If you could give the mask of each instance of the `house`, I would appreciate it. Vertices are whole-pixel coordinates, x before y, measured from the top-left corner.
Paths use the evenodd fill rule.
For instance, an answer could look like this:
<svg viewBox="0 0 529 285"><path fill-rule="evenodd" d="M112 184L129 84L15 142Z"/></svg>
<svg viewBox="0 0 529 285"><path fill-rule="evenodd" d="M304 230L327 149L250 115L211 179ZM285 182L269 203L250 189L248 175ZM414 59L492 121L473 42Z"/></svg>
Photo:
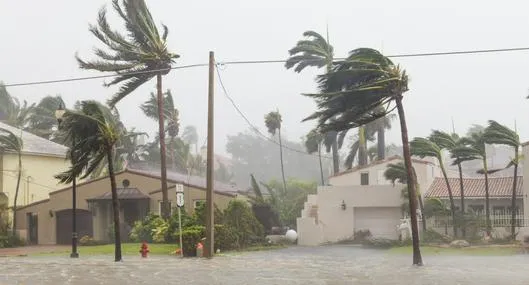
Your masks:
<svg viewBox="0 0 529 285"><path fill-rule="evenodd" d="M53 176L68 169L70 163L66 159L67 147L53 142L19 129L0 122L0 127L8 130L21 138L23 143L22 154L22 172L17 201L17 205L19 206L43 200L48 198L48 193L57 190L62 186L58 185L58 181ZM13 205L16 188L18 172L18 155L14 153L5 152L7 153L0 153L0 193L7 198L9 207Z"/></svg>
<svg viewBox="0 0 529 285"><path fill-rule="evenodd" d="M72 203L72 188L68 187L50 193L48 199L37 202L21 207L17 211L17 231L21 237L27 237L28 242L34 244L67 244L71 243ZM128 168L116 174L116 179L118 186L118 197L120 201L120 218L123 223L132 226L135 221L143 219L148 212L160 213L162 197L160 186L160 169L132 169ZM90 236L97 240L106 241L110 239L108 233L111 228L113 219L111 201L110 182L108 177L104 177L77 184L77 216L78 236ZM205 201L206 193L206 182L204 178L168 171L167 175L169 190L169 199L173 210L176 204L176 184L182 184L184 189L184 208L188 213L192 213L198 204ZM245 199L238 195L238 189L233 186L214 182L214 203L221 209L226 208L229 202L234 199Z"/></svg>

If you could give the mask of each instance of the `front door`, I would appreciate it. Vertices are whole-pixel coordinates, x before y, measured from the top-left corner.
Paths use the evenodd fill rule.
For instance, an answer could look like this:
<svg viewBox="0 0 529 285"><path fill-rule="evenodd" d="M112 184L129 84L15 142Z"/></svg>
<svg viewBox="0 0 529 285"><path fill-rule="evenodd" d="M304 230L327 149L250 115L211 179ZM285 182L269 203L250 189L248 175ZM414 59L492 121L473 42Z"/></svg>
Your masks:
<svg viewBox="0 0 529 285"><path fill-rule="evenodd" d="M38 215L33 213L27 213L27 240L29 244L38 244Z"/></svg>

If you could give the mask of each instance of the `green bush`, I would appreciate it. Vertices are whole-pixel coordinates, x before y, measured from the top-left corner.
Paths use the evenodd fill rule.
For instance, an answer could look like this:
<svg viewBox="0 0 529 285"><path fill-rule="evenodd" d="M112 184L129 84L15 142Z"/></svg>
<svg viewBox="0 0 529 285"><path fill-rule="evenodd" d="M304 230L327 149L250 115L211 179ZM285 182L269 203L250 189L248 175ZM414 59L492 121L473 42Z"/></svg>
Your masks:
<svg viewBox="0 0 529 285"><path fill-rule="evenodd" d="M156 242L165 242L165 235L169 232L169 227L163 219L157 215L150 213L141 221L137 221L135 222L131 231L128 237L134 242L140 242L145 241L149 243ZM113 240L113 237L110 238ZM113 233L113 227L112 230Z"/></svg>
<svg viewBox="0 0 529 285"><path fill-rule="evenodd" d="M25 245L25 241L19 237L15 235L2 235L4 236L0 236L0 248L9 248L13 247L24 246Z"/></svg>
<svg viewBox="0 0 529 285"><path fill-rule="evenodd" d="M432 229L429 229L422 233L422 238L421 240L428 243L449 243L453 240L450 236L441 234L436 231Z"/></svg>
<svg viewBox="0 0 529 285"><path fill-rule="evenodd" d="M196 246L205 235L205 227L201 226L194 226L183 229L182 234L182 239L183 245L182 247L184 256L189 257L196 256ZM178 236L178 231L175 235Z"/></svg>
<svg viewBox="0 0 529 285"><path fill-rule="evenodd" d="M219 249L223 251L228 250L235 249L237 246L237 236L234 229L228 226L222 225L217 225L219 224L215 225L214 236L215 243L214 244L215 250Z"/></svg>
<svg viewBox="0 0 529 285"><path fill-rule="evenodd" d="M102 242L95 240L93 237L86 235L79 239L79 245L82 246L92 246L104 244L104 242Z"/></svg>
<svg viewBox="0 0 529 285"><path fill-rule="evenodd" d="M235 245L239 248L245 247L256 243L264 241L264 232L262 224L257 220L252 211L246 202L234 200L229 203L227 208L224 213L224 225L233 230L236 238L235 241Z"/></svg>

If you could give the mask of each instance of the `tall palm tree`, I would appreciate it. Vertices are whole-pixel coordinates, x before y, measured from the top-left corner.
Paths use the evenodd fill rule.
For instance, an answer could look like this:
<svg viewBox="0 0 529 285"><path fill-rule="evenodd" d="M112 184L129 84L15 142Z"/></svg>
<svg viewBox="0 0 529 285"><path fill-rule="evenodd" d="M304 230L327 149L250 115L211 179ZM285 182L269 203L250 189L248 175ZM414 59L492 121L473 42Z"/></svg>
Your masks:
<svg viewBox="0 0 529 285"><path fill-rule="evenodd" d="M376 130L377 136L377 155L376 159L381 160L385 159L386 155L385 131L392 128L391 121L397 116L394 114L389 114L372 122L368 124L371 128Z"/></svg>
<svg viewBox="0 0 529 285"><path fill-rule="evenodd" d="M489 120L489 124L485 130L484 134L486 138L487 143L492 144L499 144L509 146L513 148L514 152L514 156L507 167L514 166L514 173L512 190L511 207L511 236L512 240L515 240L516 236L515 230L516 226L516 194L518 178L518 167L520 160L520 155L519 151L520 143L521 145L519 136L516 131L509 128L493 120Z"/></svg>
<svg viewBox="0 0 529 285"><path fill-rule="evenodd" d="M358 165L360 166L367 165L369 156L369 152L367 146L367 142L369 141L371 142L375 140L374 136L374 132L371 128L373 127L369 124L364 125L366 126L360 126L358 129L358 133L355 137L355 139L351 145L347 156L345 160L344 165L347 169L351 169L353 166L356 157L358 157ZM346 131L340 132L340 137L346 134Z"/></svg>
<svg viewBox="0 0 529 285"><path fill-rule="evenodd" d="M163 116L166 123L165 129L167 134L170 138L169 146L174 146L174 141L179 132L179 111L175 107L173 97L169 88L164 95L163 106ZM157 121L159 120L160 116L158 106L158 100L154 93L151 93L150 99L140 106L140 108L146 116ZM176 157L174 148L170 148L171 157L173 168L176 168Z"/></svg>
<svg viewBox="0 0 529 285"><path fill-rule="evenodd" d="M183 141L188 144L196 146L195 147L195 154L198 154L198 134L195 126L190 125L185 127L183 132L182 137Z"/></svg>
<svg viewBox="0 0 529 285"><path fill-rule="evenodd" d="M55 176L62 183L70 183L76 177L86 178L106 159L111 186L115 240L115 261L121 261L122 257L121 248L120 222L119 215L119 204L114 167L114 158L115 146L119 139L118 125L111 111L100 103L93 101L81 101L81 111L67 111L63 117L62 126L62 130L65 134L66 140L71 141L72 136L76 138L75 142L69 152L69 156L77 158L72 163L73 165L66 171Z"/></svg>
<svg viewBox="0 0 529 285"><path fill-rule="evenodd" d="M405 166L403 162L399 162L394 164L392 163L388 164L384 173L385 180L390 180L394 186L396 182L403 184L407 184L407 171ZM423 231L427 230L426 220L424 216L424 206L419 184L418 182L416 173L414 168L412 168L415 180L417 192L417 198L423 219L422 220ZM410 191L405 191L402 196L409 201L408 192ZM407 209L409 209L409 203L407 203ZM406 190L410 186L406 186Z"/></svg>
<svg viewBox="0 0 529 285"><path fill-rule="evenodd" d="M29 117L28 124L28 131L46 139L50 139L54 133L53 129L56 125L57 121L54 115L57 106L65 106L64 102L61 96L57 95L58 96L47 96L41 99L37 105L34 108Z"/></svg>
<svg viewBox="0 0 529 285"><path fill-rule="evenodd" d="M285 67L288 69L294 68L295 72L299 73L308 67L324 68L327 73L331 71L333 65L334 55L334 48L329 42L328 31L326 39L318 33L314 31L307 31L302 34L305 39L298 41L296 45L288 51L290 56L285 63ZM333 171L335 175L339 172L339 165L338 142L337 140L338 132L330 131L327 137L326 142L327 148L332 149L333 163Z"/></svg>
<svg viewBox="0 0 529 285"><path fill-rule="evenodd" d="M0 128L0 154L9 153L15 153L18 158L18 167L17 182L15 190L15 194L13 202L13 235L16 235L17 223L16 215L17 209L17 202L22 172L22 156L23 142L21 138L10 131L4 128Z"/></svg>
<svg viewBox="0 0 529 285"><path fill-rule="evenodd" d="M277 111L272 111L265 115L265 124L267 128L269 133L274 137L277 131L279 143L280 157L280 159L282 178L284 189L285 192L287 189L285 175L284 171L283 154L283 150L281 133L282 123L282 119L281 114Z"/></svg>
<svg viewBox="0 0 529 285"><path fill-rule="evenodd" d="M163 34L159 33L158 29L144 0L123 0L121 6L119 0L112 0L113 8L124 22L127 33L126 36L111 28L107 20L106 9L102 8L99 13L97 26L91 24L89 31L107 47L108 51L99 48L95 48L95 55L99 58L92 61L85 61L76 56L80 68L105 72L113 72L118 76L104 86L121 85L119 89L108 102L112 108L120 101L142 85L156 77L157 96L159 109L163 109L162 76L168 74L171 69L171 65L179 55L169 52L166 42L168 34L168 28L163 24ZM168 202L168 195L166 161L166 153L165 138L162 134L160 140L162 207L162 216L167 219L170 215L170 206ZM160 111L159 116L159 133L164 134L164 116Z"/></svg>
<svg viewBox="0 0 529 285"><path fill-rule="evenodd" d="M492 226L490 216L490 204L489 187L488 174L498 170L490 170L487 163L486 144L486 139L484 131L477 131L472 133L471 133L469 137L466 137L461 140L462 146L455 147L452 151L451 157L454 159L454 165L463 161L481 160L483 169L477 172L484 174L485 182L485 204L486 226L486 232L489 237L492 230Z"/></svg>
<svg viewBox="0 0 529 285"><path fill-rule="evenodd" d="M7 90L5 86L0 81L0 121L12 126L22 129L26 128L30 117L36 104L27 105L29 104L24 100L22 104L20 102L16 97L10 95Z"/></svg>
<svg viewBox="0 0 529 285"><path fill-rule="evenodd" d="M440 168L444 178L448 193L450 202L451 213L452 215L453 235L457 237L456 213L455 204L452 190L444 164L443 153L443 148L436 144L434 140L426 139L427 138L415 137L410 143L411 154L418 156L422 158L427 157L432 157L437 159Z"/></svg>
<svg viewBox="0 0 529 285"><path fill-rule="evenodd" d="M321 149L323 141L323 135L320 133L315 129L312 129L306 136L305 143L305 147L308 153L311 154L317 152L318 152L319 163L321 179L321 184L323 187L324 183L324 178L322 162L321 155Z"/></svg>
<svg viewBox="0 0 529 285"><path fill-rule="evenodd" d="M318 128L323 132L333 130L338 132L361 126L389 114L395 108L386 108L388 104L395 102L400 121L404 160L407 171L407 181L414 182L408 138L408 133L403 104L403 95L408 89L408 78L405 71L379 52L369 48L360 48L351 51L347 59L336 64L329 73L318 76L320 93L306 95L316 99L318 110L303 121L318 119ZM416 208L416 183L409 183L409 193L413 251L413 264L422 265L422 257L420 253ZM377 110L382 106L383 110Z"/></svg>

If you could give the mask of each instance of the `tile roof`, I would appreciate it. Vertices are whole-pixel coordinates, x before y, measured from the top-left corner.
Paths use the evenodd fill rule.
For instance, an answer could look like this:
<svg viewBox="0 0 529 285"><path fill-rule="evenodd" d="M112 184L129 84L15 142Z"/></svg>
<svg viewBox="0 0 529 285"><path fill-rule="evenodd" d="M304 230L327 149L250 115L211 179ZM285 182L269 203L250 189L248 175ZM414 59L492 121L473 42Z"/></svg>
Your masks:
<svg viewBox="0 0 529 285"><path fill-rule="evenodd" d="M145 199L149 199L149 196L146 195L142 192L136 188L119 188L117 189L118 199L121 200L132 200ZM112 198L112 194L110 191L103 194L93 198L87 199L88 201L103 200L111 200Z"/></svg>
<svg viewBox="0 0 529 285"><path fill-rule="evenodd" d="M32 154L52 156L65 157L67 152L68 148L64 146L30 133L11 126L4 123L0 122L0 128L6 129L16 135L21 136L23 143L23 153L28 154Z"/></svg>
<svg viewBox="0 0 529 285"><path fill-rule="evenodd" d="M489 197L512 197L513 177L489 177ZM465 197L475 197L473 198L485 197L485 178L463 178L463 184ZM427 192L426 197L438 197L443 198L449 196L444 178L435 178ZM448 178L454 197L460 197L460 183L458 178ZM523 176L518 176L516 192L518 197L522 195Z"/></svg>
<svg viewBox="0 0 529 285"><path fill-rule="evenodd" d="M373 166L385 163L396 160L403 160L402 156L396 155L395 155L382 160L378 160L366 165L360 166L356 166L352 168L338 173L334 175L330 176L330 178L343 175L350 173L355 172L359 170L369 168ZM433 164L430 162L425 160L417 159L412 157L412 163Z"/></svg>

